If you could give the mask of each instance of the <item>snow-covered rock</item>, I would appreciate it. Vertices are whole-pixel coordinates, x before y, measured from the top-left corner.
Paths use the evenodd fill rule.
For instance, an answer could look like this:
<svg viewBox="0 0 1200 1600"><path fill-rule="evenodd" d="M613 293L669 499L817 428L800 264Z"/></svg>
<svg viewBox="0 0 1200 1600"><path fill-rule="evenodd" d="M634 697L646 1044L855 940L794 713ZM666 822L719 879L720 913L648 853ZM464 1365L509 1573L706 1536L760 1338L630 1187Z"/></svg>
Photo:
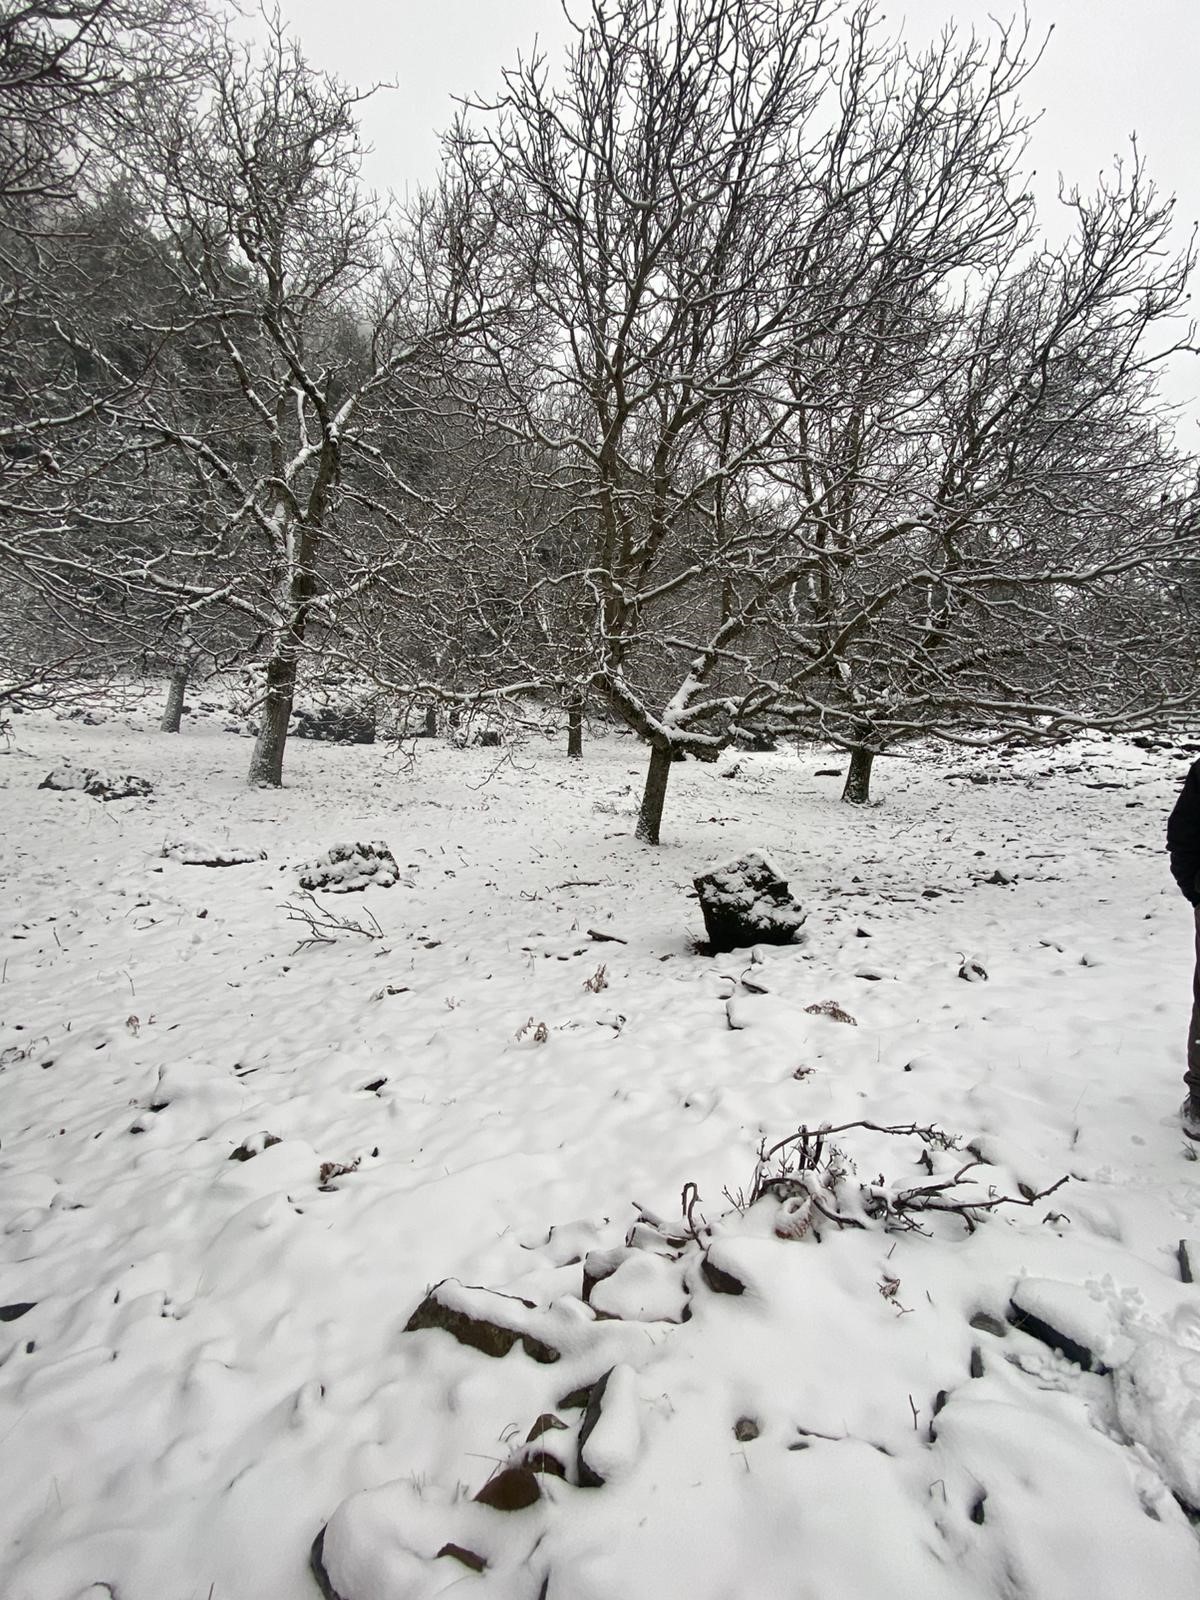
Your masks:
<svg viewBox="0 0 1200 1600"><path fill-rule="evenodd" d="M807 915L790 897L786 881L772 863L758 851L749 853L694 878L694 886L698 894L711 949L715 954L760 944L788 944L793 942Z"/></svg>
<svg viewBox="0 0 1200 1600"><path fill-rule="evenodd" d="M129 773L114 774L97 768L78 768L65 764L52 769L40 783L39 788L66 792L79 791L103 801L110 801L133 797L144 797L153 794L153 784L145 778Z"/></svg>
<svg viewBox="0 0 1200 1600"><path fill-rule="evenodd" d="M377 840L365 843L360 842L337 844L299 869L299 882L303 889L340 893L364 890L369 887L392 887L399 879L399 871L395 858L386 843Z"/></svg>

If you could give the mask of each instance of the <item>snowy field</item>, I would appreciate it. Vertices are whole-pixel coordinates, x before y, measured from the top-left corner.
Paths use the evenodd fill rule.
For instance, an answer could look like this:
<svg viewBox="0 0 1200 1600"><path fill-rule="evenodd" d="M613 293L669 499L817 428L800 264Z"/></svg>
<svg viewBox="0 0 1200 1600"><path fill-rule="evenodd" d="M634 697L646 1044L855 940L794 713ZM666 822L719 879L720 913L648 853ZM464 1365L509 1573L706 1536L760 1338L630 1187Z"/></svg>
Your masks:
<svg viewBox="0 0 1200 1600"><path fill-rule="evenodd" d="M164 738L151 702L96 722L25 715L1 761L4 897L0 974L0 1596L26 1600L316 1600L309 1550L322 1529L325 1584L343 1600L419 1600L445 1593L491 1600L1196 1600L1200 1585L1200 1405L1200 1286L1182 1281L1179 1241L1200 1241L1200 1171L1177 1128L1192 922L1167 873L1162 827L1186 763L1110 741L1006 757L945 754L877 763L877 807L844 808L830 753L758 755L674 769L660 850L632 838L645 757L630 739L590 744L582 764L540 741L512 753L426 745L412 766L387 749L290 743L283 792L246 789L247 743L211 714ZM768 851L809 913L802 944L714 958L702 954L692 875L752 847ZM790 1189L739 1212L762 1138L858 1122L935 1125L948 1139L849 1129L822 1170L828 1206L867 1224L838 1228ZM334 843L387 841L401 881L317 901L374 932L301 947L299 870ZM950 1196L1044 1198L890 1232L863 1210L863 1196L949 1181L976 1159ZM154 794L111 802L37 787L62 763L147 777ZM512 1346L499 1356L409 1319L443 1279L434 1314ZM252 857L217 869L189 863L181 843Z"/></svg>

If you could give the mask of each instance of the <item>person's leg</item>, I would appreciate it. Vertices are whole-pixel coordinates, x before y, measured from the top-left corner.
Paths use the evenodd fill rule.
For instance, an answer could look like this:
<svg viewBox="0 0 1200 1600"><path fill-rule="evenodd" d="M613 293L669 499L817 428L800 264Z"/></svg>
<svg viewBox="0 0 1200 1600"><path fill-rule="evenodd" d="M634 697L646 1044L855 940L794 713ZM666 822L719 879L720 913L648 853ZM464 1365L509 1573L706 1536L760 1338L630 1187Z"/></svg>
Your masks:
<svg viewBox="0 0 1200 1600"><path fill-rule="evenodd" d="M1193 1004L1188 1033L1187 1050L1187 1067L1184 1075L1189 1097L1185 1105L1198 1129L1198 1133L1192 1133L1190 1126L1184 1129L1193 1137L1200 1137L1200 905L1195 908L1196 934L1196 961L1193 980ZM1189 1120L1185 1111L1185 1123Z"/></svg>

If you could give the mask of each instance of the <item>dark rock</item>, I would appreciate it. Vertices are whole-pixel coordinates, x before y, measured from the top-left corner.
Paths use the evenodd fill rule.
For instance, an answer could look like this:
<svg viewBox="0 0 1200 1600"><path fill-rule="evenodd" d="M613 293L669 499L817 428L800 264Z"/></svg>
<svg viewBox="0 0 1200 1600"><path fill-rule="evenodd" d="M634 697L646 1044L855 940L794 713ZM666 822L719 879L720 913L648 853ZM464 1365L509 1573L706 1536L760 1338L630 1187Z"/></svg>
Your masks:
<svg viewBox="0 0 1200 1600"><path fill-rule="evenodd" d="M1181 1279L1185 1284L1200 1281L1200 1241L1183 1239L1179 1242L1177 1254Z"/></svg>
<svg viewBox="0 0 1200 1600"><path fill-rule="evenodd" d="M734 1438L740 1442L748 1442L758 1438L761 1431L759 1425L754 1419L747 1417L742 1417L734 1424Z"/></svg>
<svg viewBox="0 0 1200 1600"><path fill-rule="evenodd" d="M1008 1325L1000 1319L985 1312L978 1312L970 1318L969 1325L974 1329L987 1332L997 1337L1003 1338L1007 1335Z"/></svg>
<svg viewBox="0 0 1200 1600"><path fill-rule="evenodd" d="M243 1162L251 1160L264 1150L281 1143L281 1138L269 1132L264 1131L246 1138L241 1145L231 1152L228 1159Z"/></svg>
<svg viewBox="0 0 1200 1600"><path fill-rule="evenodd" d="M969 1513L971 1522L981 1526L985 1521L985 1512L986 1492L981 1492L974 1501Z"/></svg>
<svg viewBox="0 0 1200 1600"><path fill-rule="evenodd" d="M502 736L498 730L486 729L479 733L477 743L482 748L498 748L502 746Z"/></svg>
<svg viewBox="0 0 1200 1600"><path fill-rule="evenodd" d="M777 944L792 943L806 916L789 894L787 884L769 862L759 854L753 852L693 880L700 902L710 947L717 954L762 943Z"/></svg>
<svg viewBox="0 0 1200 1600"><path fill-rule="evenodd" d="M324 1539L326 1530L322 1528L310 1548L310 1567L324 1600L344 1600L333 1587L324 1565L323 1556Z"/></svg>
<svg viewBox="0 0 1200 1600"><path fill-rule="evenodd" d="M446 1543L437 1553L437 1558L450 1557L457 1560L472 1571L481 1572L485 1570L487 1564L484 1558L474 1552L454 1543Z"/></svg>
<svg viewBox="0 0 1200 1600"><path fill-rule="evenodd" d="M22 1317L35 1307L38 1302L17 1302L0 1306L0 1322L6 1323L15 1321Z"/></svg>
<svg viewBox="0 0 1200 1600"><path fill-rule="evenodd" d="M490 1479L474 1497L475 1501L501 1511L518 1511L536 1503L540 1499L541 1489L535 1472L525 1465L507 1466Z"/></svg>
<svg viewBox="0 0 1200 1600"><path fill-rule="evenodd" d="M716 1293L730 1295L742 1295L745 1291L745 1285L730 1273L713 1263L706 1252L701 1262L701 1273L709 1288Z"/></svg>
<svg viewBox="0 0 1200 1600"><path fill-rule="evenodd" d="M1111 1369L1096 1358L1093 1352L1076 1339L1054 1327L1050 1323L1028 1311L1024 1310L1014 1300L1009 1303L1008 1321L1015 1328L1030 1335L1075 1363L1083 1370L1103 1375Z"/></svg>
<svg viewBox="0 0 1200 1600"><path fill-rule="evenodd" d="M373 711L359 707L322 707L297 710L294 714L292 732L299 738L325 742L352 744L374 744L377 734L376 716Z"/></svg>
<svg viewBox="0 0 1200 1600"><path fill-rule="evenodd" d="M841 768L824 768L816 770L814 775L818 777L839 778L845 776Z"/></svg>
<svg viewBox="0 0 1200 1600"><path fill-rule="evenodd" d="M564 1396L557 1402L557 1410L573 1410L584 1409L589 1405L595 1385L582 1385Z"/></svg>
<svg viewBox="0 0 1200 1600"><path fill-rule="evenodd" d="M453 1280L447 1280L434 1288L413 1313L405 1327L407 1333L436 1327L450 1333L458 1342L496 1358L503 1357L519 1342L527 1356L540 1363L548 1364L558 1361L561 1355L557 1350L520 1326L523 1319L515 1308L531 1311L536 1309L532 1302L483 1289L471 1288L469 1293L479 1302L479 1309L471 1311L446 1303L446 1292ZM483 1306L495 1307L495 1318L484 1315Z"/></svg>
<svg viewBox="0 0 1200 1600"><path fill-rule="evenodd" d="M592 1386L579 1436L577 1469L580 1486L595 1488L603 1486L605 1479L588 1464L586 1457L586 1445L601 1416L604 1394L611 1375L612 1368Z"/></svg>
<svg viewBox="0 0 1200 1600"><path fill-rule="evenodd" d="M977 1346L972 1346L969 1364L969 1375L973 1380L984 1376L984 1367L981 1349Z"/></svg>
<svg viewBox="0 0 1200 1600"><path fill-rule="evenodd" d="M64 792L76 790L103 801L110 801L133 797L143 797L153 794L153 785L146 779L130 774L111 775L97 769L79 768L63 765L50 772L39 784L38 788Z"/></svg>
<svg viewBox="0 0 1200 1600"><path fill-rule="evenodd" d="M522 1458L521 1464L536 1474L548 1474L562 1479L566 1479L566 1464L556 1455L544 1449L529 1453Z"/></svg>
<svg viewBox="0 0 1200 1600"><path fill-rule="evenodd" d="M565 1430L568 1425L552 1413L542 1413L536 1420L527 1435L526 1443L532 1443L545 1433L554 1430Z"/></svg>
<svg viewBox="0 0 1200 1600"><path fill-rule="evenodd" d="M343 893L364 890L368 887L391 887L399 880L399 869L393 853L383 841L339 843L300 869L299 882L303 889Z"/></svg>

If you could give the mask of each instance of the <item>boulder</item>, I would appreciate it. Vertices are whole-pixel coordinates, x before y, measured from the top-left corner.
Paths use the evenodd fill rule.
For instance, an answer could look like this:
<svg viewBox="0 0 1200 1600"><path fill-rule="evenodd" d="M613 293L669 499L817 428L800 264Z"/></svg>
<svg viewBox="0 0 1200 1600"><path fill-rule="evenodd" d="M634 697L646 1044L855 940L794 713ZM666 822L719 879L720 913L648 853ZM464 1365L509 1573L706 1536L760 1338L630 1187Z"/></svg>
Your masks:
<svg viewBox="0 0 1200 1600"><path fill-rule="evenodd" d="M364 890L368 887L391 887L399 880L399 870L395 858L384 841L340 843L300 868L299 882L303 889L343 893Z"/></svg>
<svg viewBox="0 0 1200 1600"><path fill-rule="evenodd" d="M712 952L722 953L759 944L787 944L793 942L806 916L789 894L787 883L765 856L752 852L694 879Z"/></svg>
<svg viewBox="0 0 1200 1600"><path fill-rule="evenodd" d="M294 711L292 731L296 737L318 741L348 744L374 744L378 732L374 710L354 706L342 707L325 706L313 709L302 708Z"/></svg>

